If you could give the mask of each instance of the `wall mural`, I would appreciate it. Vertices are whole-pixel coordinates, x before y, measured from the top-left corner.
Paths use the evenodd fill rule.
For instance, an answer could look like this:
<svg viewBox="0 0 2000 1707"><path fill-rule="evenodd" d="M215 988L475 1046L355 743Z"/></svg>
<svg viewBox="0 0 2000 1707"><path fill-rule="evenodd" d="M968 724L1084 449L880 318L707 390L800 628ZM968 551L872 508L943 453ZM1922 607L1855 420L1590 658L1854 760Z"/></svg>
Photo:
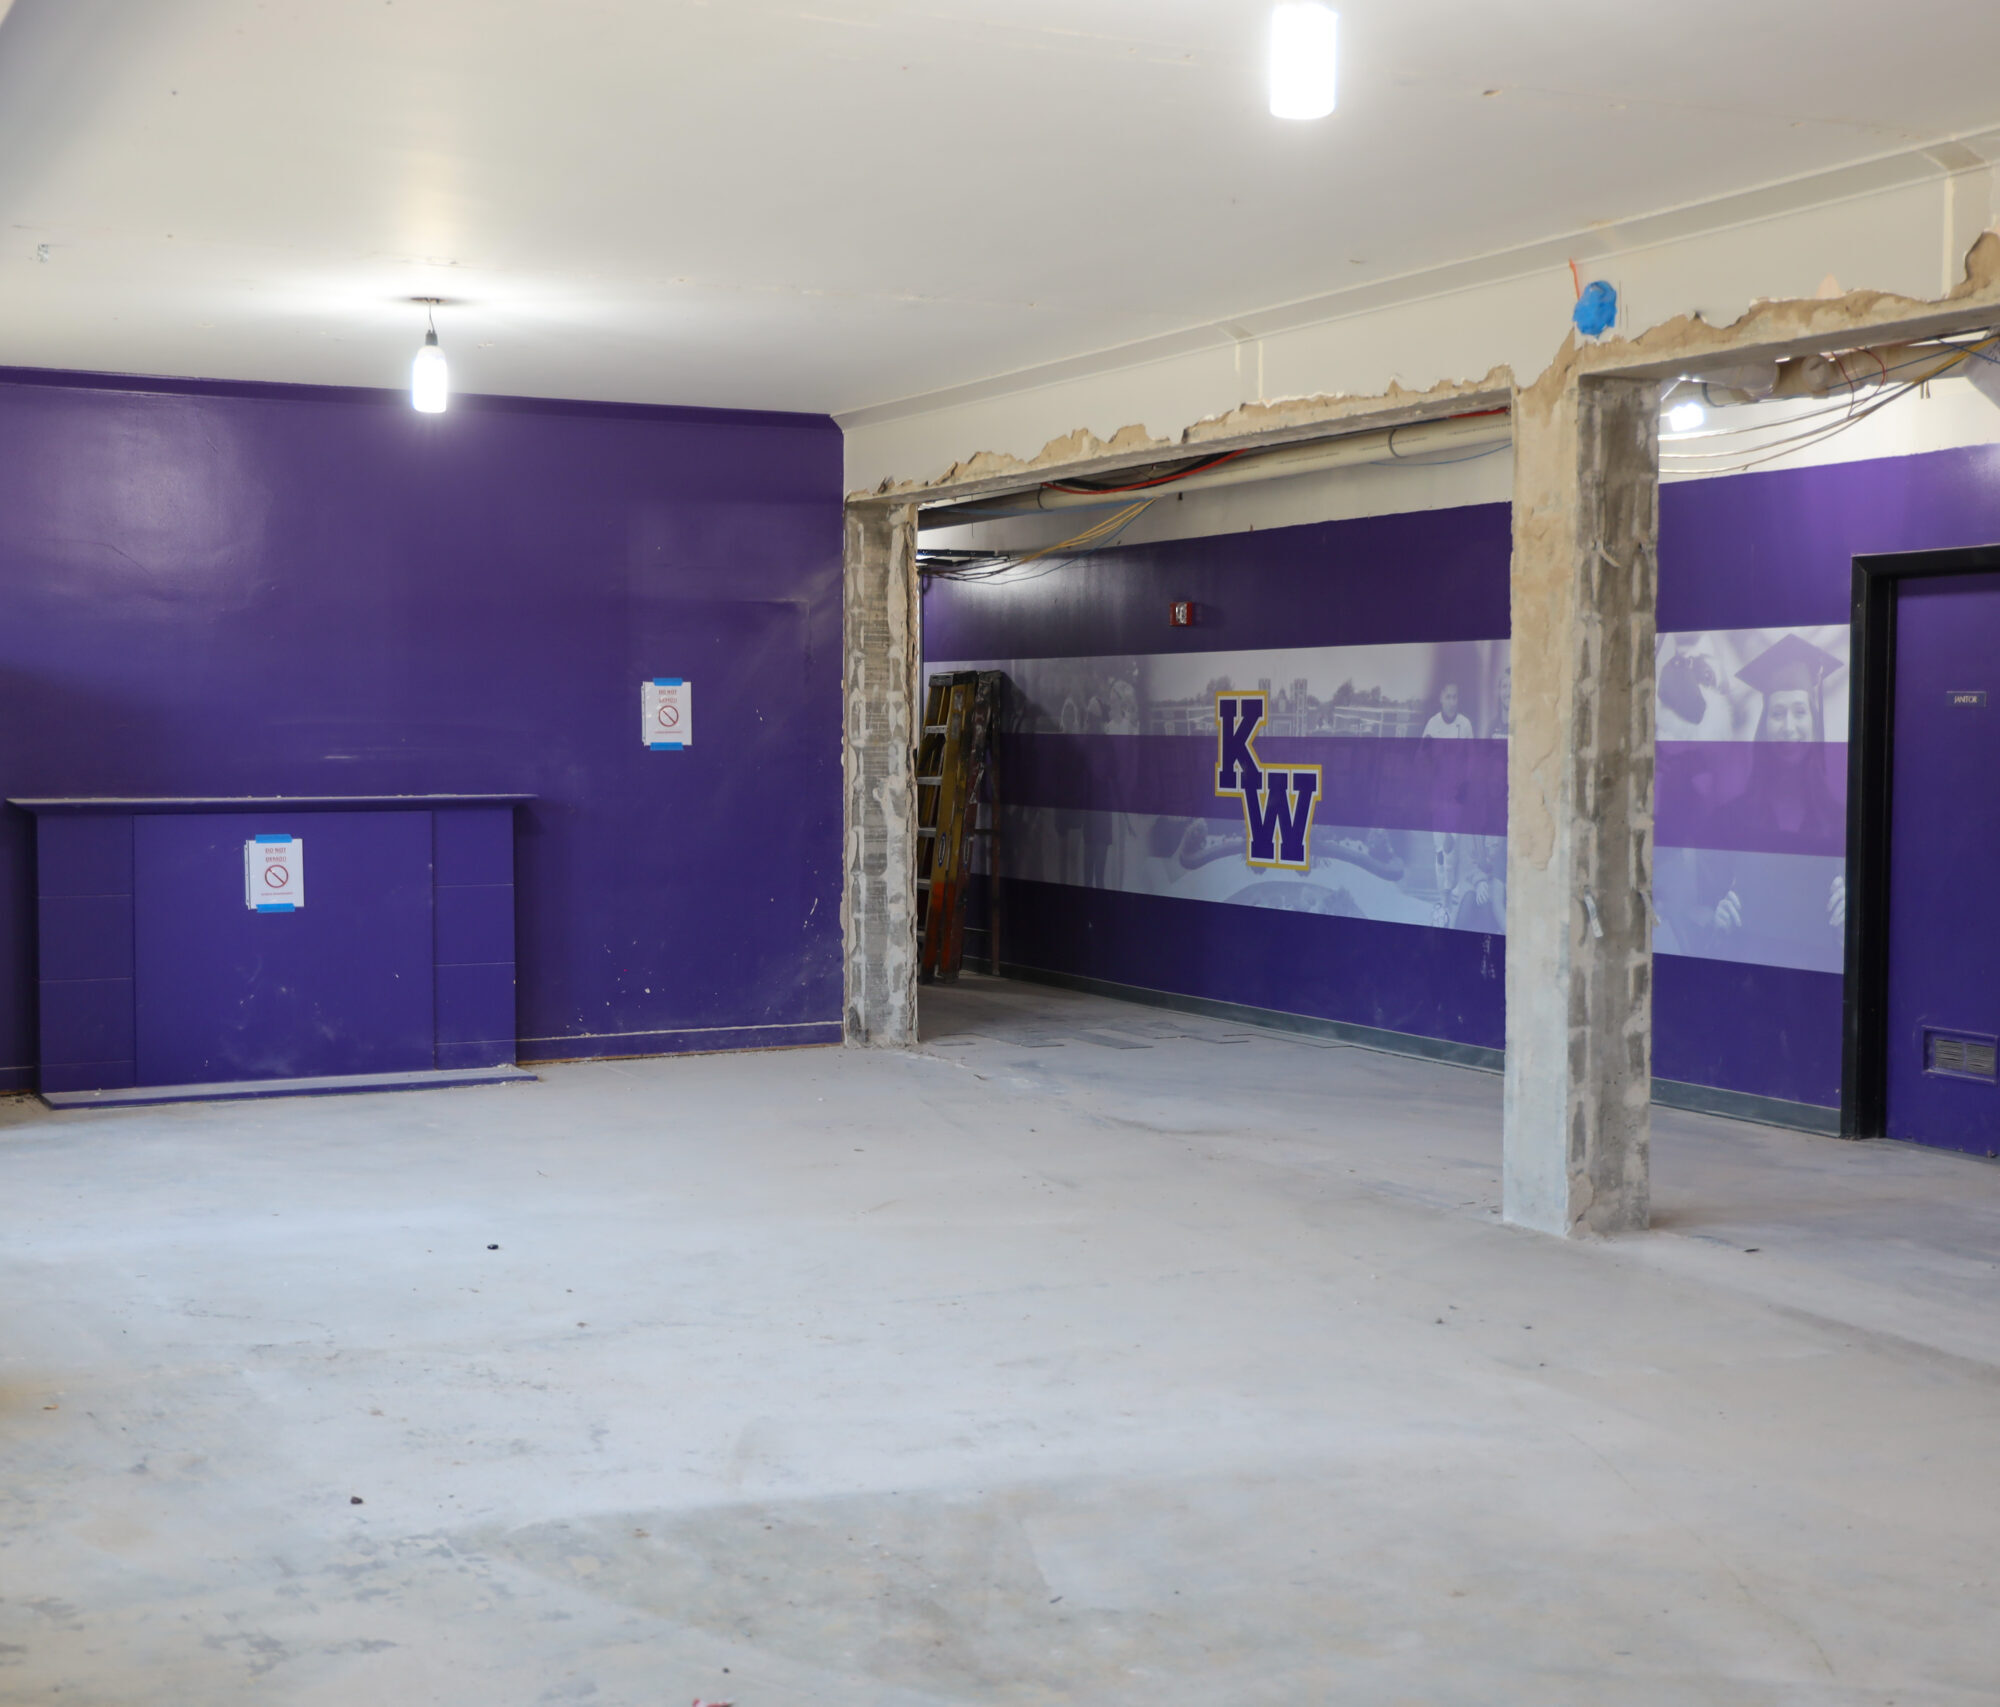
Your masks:
<svg viewBox="0 0 2000 1707"><path fill-rule="evenodd" d="M1838 973L1844 952L1849 630L1836 626L1676 633L1659 636L1656 653L1658 758L1656 783L1655 946L1657 952Z"/></svg>
<svg viewBox="0 0 2000 1707"><path fill-rule="evenodd" d="M1506 763L1512 689L1508 642L1488 640L1246 651L932 663L928 669L1001 668L1011 683L997 752L1001 870L1011 878L1500 935L1504 930ZM1840 970L1843 884L1847 630L1807 628L1661 635L1658 656L1660 758L1655 892L1658 952L1820 970Z"/></svg>

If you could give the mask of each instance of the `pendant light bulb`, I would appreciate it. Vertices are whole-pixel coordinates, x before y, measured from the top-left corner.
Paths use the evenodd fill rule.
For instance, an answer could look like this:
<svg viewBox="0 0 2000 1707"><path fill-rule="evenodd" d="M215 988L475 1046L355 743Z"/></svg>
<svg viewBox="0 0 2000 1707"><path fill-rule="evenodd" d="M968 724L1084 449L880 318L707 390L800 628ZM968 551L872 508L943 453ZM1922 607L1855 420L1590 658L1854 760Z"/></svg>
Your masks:
<svg viewBox="0 0 2000 1707"><path fill-rule="evenodd" d="M1337 92L1337 45L1338 13L1314 0L1286 0L1273 9L1270 34L1269 109L1275 118L1312 121L1335 111Z"/></svg>
<svg viewBox="0 0 2000 1707"><path fill-rule="evenodd" d="M411 396L413 408L422 413L442 413L446 410L449 392L447 363L443 354L433 325L428 327L425 340L412 363Z"/></svg>

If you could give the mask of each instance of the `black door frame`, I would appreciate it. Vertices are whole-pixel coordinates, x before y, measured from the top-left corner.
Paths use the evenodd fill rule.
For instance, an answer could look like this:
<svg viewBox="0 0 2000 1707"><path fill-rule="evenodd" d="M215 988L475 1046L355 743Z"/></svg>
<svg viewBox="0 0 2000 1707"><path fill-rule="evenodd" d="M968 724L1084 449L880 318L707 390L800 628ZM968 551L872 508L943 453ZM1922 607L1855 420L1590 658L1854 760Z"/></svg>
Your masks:
<svg viewBox="0 0 2000 1707"><path fill-rule="evenodd" d="M2000 544L1985 546L1857 556L1853 557L1847 848L1847 898L1844 959L1841 1135L1846 1138L1879 1138L1886 1132L1888 908L1893 773L1897 592L1908 579L2000 572Z"/></svg>

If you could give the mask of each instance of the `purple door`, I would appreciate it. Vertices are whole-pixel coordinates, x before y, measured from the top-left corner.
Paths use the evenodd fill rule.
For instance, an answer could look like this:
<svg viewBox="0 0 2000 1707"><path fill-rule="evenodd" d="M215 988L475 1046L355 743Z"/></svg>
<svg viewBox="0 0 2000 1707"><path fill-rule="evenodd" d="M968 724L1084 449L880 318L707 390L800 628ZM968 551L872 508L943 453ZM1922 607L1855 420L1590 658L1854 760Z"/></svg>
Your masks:
<svg viewBox="0 0 2000 1707"><path fill-rule="evenodd" d="M2000 1154L2000 1086L1995 1083L1995 1043L2000 1040L2000 573L1916 578L1902 582L1897 600L1888 927L1886 1136L1986 1155Z"/></svg>

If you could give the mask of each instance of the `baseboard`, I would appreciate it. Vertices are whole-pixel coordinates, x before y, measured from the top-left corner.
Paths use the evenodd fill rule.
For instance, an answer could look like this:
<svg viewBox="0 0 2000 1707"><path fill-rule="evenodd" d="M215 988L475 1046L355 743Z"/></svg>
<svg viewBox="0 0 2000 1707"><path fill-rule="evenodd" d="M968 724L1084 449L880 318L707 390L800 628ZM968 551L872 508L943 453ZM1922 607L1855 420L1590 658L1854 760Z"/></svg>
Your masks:
<svg viewBox="0 0 2000 1707"><path fill-rule="evenodd" d="M327 1095L458 1087L532 1081L538 1076L512 1065L473 1069L437 1070L191 1084L43 1092L42 1099L52 1109L67 1110L90 1107L127 1107L191 1101L243 1100L300 1095Z"/></svg>
<svg viewBox="0 0 2000 1707"><path fill-rule="evenodd" d="M1003 962L998 975L1126 1001L1345 1043L1354 1046L1491 1072L1504 1069L1503 1050L1130 985ZM1839 1109L1657 1078L1653 1079L1653 1102L1659 1106L1830 1136L1839 1136ZM990 965L975 966L968 955L967 969L990 971Z"/></svg>
<svg viewBox="0 0 2000 1707"><path fill-rule="evenodd" d="M841 1019L818 1022L796 1022L771 1025L730 1026L524 1038L518 1040L518 1061L551 1064L600 1059L624 1059L681 1054L698 1054L838 1044L844 1039Z"/></svg>
<svg viewBox="0 0 2000 1707"><path fill-rule="evenodd" d="M1657 1078L1653 1082L1653 1102L1660 1106L1829 1136L1840 1137L1840 1109Z"/></svg>

